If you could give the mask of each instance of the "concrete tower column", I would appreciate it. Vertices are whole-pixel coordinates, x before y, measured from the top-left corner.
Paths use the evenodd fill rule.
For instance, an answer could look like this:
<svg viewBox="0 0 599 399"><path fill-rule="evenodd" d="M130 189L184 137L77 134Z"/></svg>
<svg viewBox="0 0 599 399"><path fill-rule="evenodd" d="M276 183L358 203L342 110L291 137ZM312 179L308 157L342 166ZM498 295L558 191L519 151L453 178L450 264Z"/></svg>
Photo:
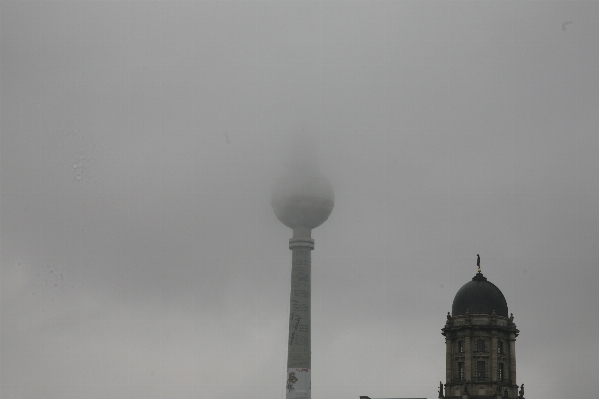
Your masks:
<svg viewBox="0 0 599 399"><path fill-rule="evenodd" d="M309 398L311 391L311 380L310 376L311 366L311 252L314 248L314 241L310 237L310 229L294 228L294 238L289 240L289 247L292 251L292 260L290 306L287 369L287 398Z"/></svg>

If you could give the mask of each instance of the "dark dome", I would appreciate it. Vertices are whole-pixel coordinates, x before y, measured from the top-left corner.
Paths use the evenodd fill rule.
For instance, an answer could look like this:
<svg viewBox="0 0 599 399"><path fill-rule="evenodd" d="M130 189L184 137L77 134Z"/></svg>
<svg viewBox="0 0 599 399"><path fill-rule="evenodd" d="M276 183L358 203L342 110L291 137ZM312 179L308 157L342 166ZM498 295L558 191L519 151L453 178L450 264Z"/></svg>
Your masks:
<svg viewBox="0 0 599 399"><path fill-rule="evenodd" d="M477 273L472 280L461 287L455 296L452 307L452 316L464 315L468 309L470 314L491 314L495 310L496 315L508 317L508 310L507 303L503 294L494 284L488 281L481 273Z"/></svg>

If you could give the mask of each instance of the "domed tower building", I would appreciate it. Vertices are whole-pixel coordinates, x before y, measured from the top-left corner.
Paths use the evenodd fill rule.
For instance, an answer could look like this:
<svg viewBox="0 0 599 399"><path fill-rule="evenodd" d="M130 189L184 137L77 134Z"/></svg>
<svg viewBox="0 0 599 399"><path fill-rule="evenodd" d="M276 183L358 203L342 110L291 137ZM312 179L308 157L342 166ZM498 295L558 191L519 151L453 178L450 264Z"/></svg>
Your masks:
<svg viewBox="0 0 599 399"><path fill-rule="evenodd" d="M478 257L478 273L467 283L460 288L454 298L451 314L447 313L447 320L442 332L446 339L446 374L445 395L441 386L438 397L455 398L486 398L490 399L509 398L523 398L523 389L519 392L516 382L516 366L515 343L519 331L513 321L513 314L508 315L507 303L500 289L484 277L480 268L480 257Z"/></svg>

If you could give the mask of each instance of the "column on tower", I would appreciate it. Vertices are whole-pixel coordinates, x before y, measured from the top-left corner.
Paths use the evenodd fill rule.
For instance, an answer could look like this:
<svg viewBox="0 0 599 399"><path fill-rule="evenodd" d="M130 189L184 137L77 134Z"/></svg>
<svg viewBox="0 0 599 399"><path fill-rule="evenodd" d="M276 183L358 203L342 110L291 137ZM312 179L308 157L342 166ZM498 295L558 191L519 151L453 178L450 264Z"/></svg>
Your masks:
<svg viewBox="0 0 599 399"><path fill-rule="evenodd" d="M451 338L446 337L446 383L450 383L452 380L452 363L453 365L452 347L453 343Z"/></svg>
<svg viewBox="0 0 599 399"><path fill-rule="evenodd" d="M489 368L491 375L491 381L494 383L498 382L497 381L497 345L497 331L493 330L492 332L491 345L491 363Z"/></svg>
<svg viewBox="0 0 599 399"><path fill-rule="evenodd" d="M516 365L515 344L516 338L514 332L511 332L509 338L509 349L510 353L509 354L510 358L509 360L510 368L509 372L510 380L510 384L512 385L516 385Z"/></svg>
<svg viewBox="0 0 599 399"><path fill-rule="evenodd" d="M472 371L471 365L472 361L471 338L471 334L470 330L466 330L466 336L464 337L465 343L465 379L468 383L469 382L471 381Z"/></svg>

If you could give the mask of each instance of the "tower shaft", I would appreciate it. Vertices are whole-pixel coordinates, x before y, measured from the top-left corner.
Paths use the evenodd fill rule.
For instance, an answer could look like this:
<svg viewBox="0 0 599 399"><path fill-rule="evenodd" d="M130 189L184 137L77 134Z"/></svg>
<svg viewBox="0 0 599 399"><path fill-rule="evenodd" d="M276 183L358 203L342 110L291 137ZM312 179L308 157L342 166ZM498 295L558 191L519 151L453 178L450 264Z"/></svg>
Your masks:
<svg viewBox="0 0 599 399"><path fill-rule="evenodd" d="M314 247L314 242L310 237L310 230L301 229L294 229L294 236L289 242L289 247L292 251L292 263L288 347L287 373L286 399L311 398L311 381L310 377L311 365L311 252Z"/></svg>

